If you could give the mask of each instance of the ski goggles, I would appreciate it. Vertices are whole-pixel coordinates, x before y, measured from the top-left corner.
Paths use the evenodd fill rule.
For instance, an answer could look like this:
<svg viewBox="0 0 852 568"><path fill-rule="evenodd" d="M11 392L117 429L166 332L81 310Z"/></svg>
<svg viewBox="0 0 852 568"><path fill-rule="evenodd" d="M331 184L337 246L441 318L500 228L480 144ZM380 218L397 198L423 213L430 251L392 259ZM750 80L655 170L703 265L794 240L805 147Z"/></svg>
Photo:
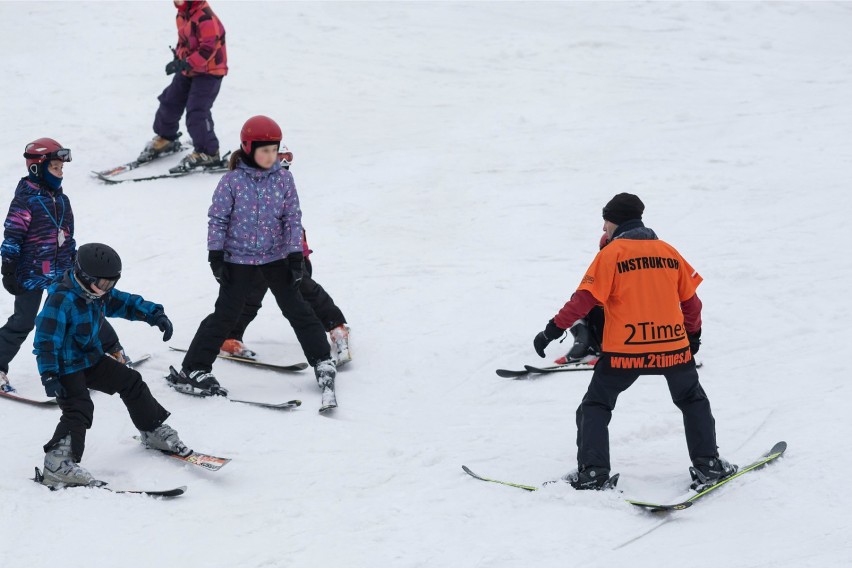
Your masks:
<svg viewBox="0 0 852 568"><path fill-rule="evenodd" d="M47 154L37 154L26 152L24 154L24 158L49 161L54 160L58 160L64 162L72 162L71 154L71 150L67 148L61 148Z"/></svg>
<svg viewBox="0 0 852 568"><path fill-rule="evenodd" d="M281 163L283 167L289 167L293 160L293 153L282 143L279 149L278 158Z"/></svg>
<svg viewBox="0 0 852 568"><path fill-rule="evenodd" d="M84 284L91 288L96 288L103 292L108 292L114 288L120 276L115 278L103 278L90 276L82 272L78 272L77 276Z"/></svg>

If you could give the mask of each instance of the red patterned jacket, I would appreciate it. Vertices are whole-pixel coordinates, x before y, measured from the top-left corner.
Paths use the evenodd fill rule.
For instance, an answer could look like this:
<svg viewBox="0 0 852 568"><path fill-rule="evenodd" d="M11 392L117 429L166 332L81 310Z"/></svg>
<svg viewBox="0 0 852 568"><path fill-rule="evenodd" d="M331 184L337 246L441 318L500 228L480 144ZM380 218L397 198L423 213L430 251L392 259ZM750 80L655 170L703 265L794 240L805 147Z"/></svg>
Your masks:
<svg viewBox="0 0 852 568"><path fill-rule="evenodd" d="M185 59L191 67L191 71L184 71L184 75L191 76L202 74L224 76L228 73L224 26L206 1L188 1L178 8L176 19L178 34L177 56L181 59Z"/></svg>

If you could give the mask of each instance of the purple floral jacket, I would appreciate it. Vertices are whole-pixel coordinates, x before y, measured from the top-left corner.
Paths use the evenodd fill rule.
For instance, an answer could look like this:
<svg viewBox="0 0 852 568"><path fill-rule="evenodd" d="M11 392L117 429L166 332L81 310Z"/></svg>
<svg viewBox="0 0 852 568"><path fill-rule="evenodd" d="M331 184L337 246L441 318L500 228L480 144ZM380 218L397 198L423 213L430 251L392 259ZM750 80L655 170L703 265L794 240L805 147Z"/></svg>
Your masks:
<svg viewBox="0 0 852 568"><path fill-rule="evenodd" d="M253 168L239 160L236 169L224 175L216 188L208 214L208 250L224 250L227 263L261 265L285 258L289 253L302 251L302 234L301 213L297 192L292 174L277 162L268 170Z"/></svg>

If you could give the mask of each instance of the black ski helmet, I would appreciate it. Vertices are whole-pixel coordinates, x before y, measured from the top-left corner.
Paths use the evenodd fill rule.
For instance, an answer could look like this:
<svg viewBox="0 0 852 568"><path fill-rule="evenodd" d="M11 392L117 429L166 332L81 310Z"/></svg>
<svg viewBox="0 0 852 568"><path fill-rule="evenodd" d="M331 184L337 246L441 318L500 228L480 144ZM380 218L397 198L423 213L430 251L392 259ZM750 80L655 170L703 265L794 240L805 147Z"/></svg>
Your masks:
<svg viewBox="0 0 852 568"><path fill-rule="evenodd" d="M107 245L100 243L88 243L79 247L75 264L75 274L89 289L93 284L102 291L109 291L120 277L122 267L120 258L117 252Z"/></svg>

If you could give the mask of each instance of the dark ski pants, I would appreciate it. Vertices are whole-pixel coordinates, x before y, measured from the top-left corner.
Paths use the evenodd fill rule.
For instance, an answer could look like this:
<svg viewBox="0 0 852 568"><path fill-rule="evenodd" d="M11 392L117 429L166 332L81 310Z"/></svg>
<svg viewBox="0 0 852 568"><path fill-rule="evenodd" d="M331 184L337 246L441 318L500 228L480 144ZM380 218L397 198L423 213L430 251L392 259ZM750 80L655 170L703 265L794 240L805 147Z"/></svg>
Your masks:
<svg viewBox="0 0 852 568"><path fill-rule="evenodd" d="M299 290L290 286L290 275L288 265L284 259L263 265L243 265L227 263L226 277L220 285L219 294L213 313L202 321L191 343L182 365L185 371L201 370L209 372L223 342L239 321L249 295L258 289L258 278L262 279L272 292L283 314L293 329L310 365L315 366L317 362L330 357L330 348L322 325L310 306L302 297Z"/></svg>
<svg viewBox="0 0 852 568"><path fill-rule="evenodd" d="M307 275L303 279L299 289L303 298L311 307L327 332L346 323L345 317L340 309L334 302L333 298L323 289L321 285L312 279L312 266L309 260L305 261ZM259 273L257 278L253 285L252 289L247 297L243 311L237 323L228 336L228 338L235 339L242 341L246 328L255 318L262 305L262 301L268 289L266 282Z"/></svg>
<svg viewBox="0 0 852 568"><path fill-rule="evenodd" d="M186 122L188 133L192 139L195 151L214 155L219 149L219 141L215 134L211 109L220 89L222 77L204 74L188 77L180 73L175 73L171 84L158 97L160 104L155 116L153 128L157 135L173 141L177 136L181 117L186 109Z"/></svg>
<svg viewBox="0 0 852 568"><path fill-rule="evenodd" d="M614 373L596 369L587 391L576 413L577 430L578 462L579 467L594 466L610 469L609 435L608 427L618 395L632 385L641 373ZM699 377L694 362L664 373L673 402L682 412L688 449L690 458L717 456L715 421L712 415L709 401L699 382Z"/></svg>
<svg viewBox="0 0 852 568"><path fill-rule="evenodd" d="M14 311L4 326L0 330L0 371L8 373L9 365L19 351L22 345L35 327L35 322L41 303L43 294L43 290L34 290L15 296ZM107 353L121 348L116 332L107 321L101 329L100 340Z"/></svg>
<svg viewBox="0 0 852 568"><path fill-rule="evenodd" d="M103 355L96 365L82 371L60 376L60 381L66 392L66 396L56 398L62 413L53 437L44 447L45 452L49 451L61 440L70 433L72 452L76 461L81 461L84 452L86 431L91 427L93 422L94 406L90 396L89 388L112 395L118 393L126 407L134 426L141 431L152 431L166 420L170 413L163 408L154 397L138 372L123 365L109 357Z"/></svg>

